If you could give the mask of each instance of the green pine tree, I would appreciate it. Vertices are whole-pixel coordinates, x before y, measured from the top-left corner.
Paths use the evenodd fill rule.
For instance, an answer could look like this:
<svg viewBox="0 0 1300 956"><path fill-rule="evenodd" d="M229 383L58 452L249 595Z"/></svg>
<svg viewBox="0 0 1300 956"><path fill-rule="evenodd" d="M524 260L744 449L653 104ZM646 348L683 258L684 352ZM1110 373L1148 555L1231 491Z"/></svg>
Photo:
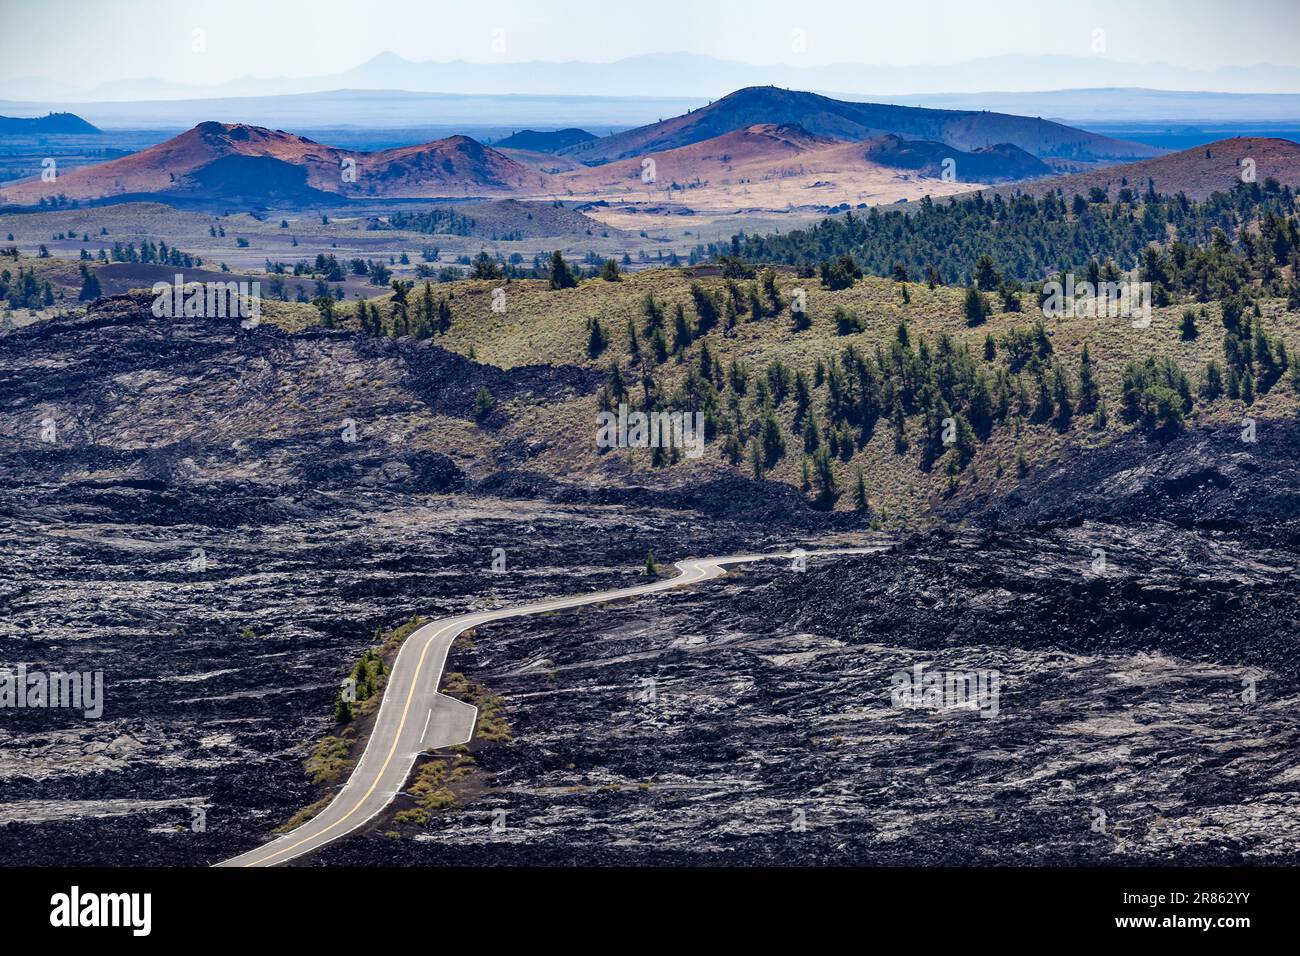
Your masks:
<svg viewBox="0 0 1300 956"><path fill-rule="evenodd" d="M550 287L555 290L575 287L577 283L577 278L565 261L561 252L557 250L552 254L550 277Z"/></svg>

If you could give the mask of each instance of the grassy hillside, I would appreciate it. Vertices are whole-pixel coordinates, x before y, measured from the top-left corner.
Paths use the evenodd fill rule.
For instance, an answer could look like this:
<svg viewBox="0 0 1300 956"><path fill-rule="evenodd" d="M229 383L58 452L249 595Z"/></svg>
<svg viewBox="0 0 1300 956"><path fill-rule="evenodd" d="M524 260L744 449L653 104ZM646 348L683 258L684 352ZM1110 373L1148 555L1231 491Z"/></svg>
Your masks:
<svg viewBox="0 0 1300 956"><path fill-rule="evenodd" d="M657 363L646 330L645 298L649 293L663 306L666 345L672 351L675 306L693 330L700 324L692 288L719 302L730 296L727 281L716 270L660 269L553 291L544 280L458 282L437 289L453 310L450 329L435 344L502 368L542 363L618 367L634 408L645 403L644 375L650 374L659 409L712 409L717 428L700 460L656 461L651 449L598 452L595 441L600 395L542 406L504 406L504 424L486 433L477 466L486 468L498 450L511 449L511 465L581 483L690 481L720 467L753 474L751 455L769 406L786 449L761 469L764 477L795 485L817 498L816 451L805 451L804 428L810 415L818 425L817 448L828 448L833 366L850 394L855 391L843 359L848 348L865 359L891 352L905 323L913 359L932 368L937 382L960 366L994 387L1001 376L1007 409L993 415L985 436L974 435L967 450L942 443L938 417L921 398L903 408L902 437L887 406L871 429L842 421L827 465L836 485L835 509L854 509L857 469L862 468L871 517L922 516L949 497L1015 486L1020 474L1058 458L1068 443L1099 444L1134 428L1151 433L1154 442L1172 430L1153 408L1147 421L1124 416L1125 365L1150 359L1185 374L1191 401L1180 426L1240 429L1243 415L1264 419L1297 414L1294 371L1275 368L1267 392L1256 384L1254 397L1201 397L1200 384L1211 361L1229 378L1221 304L1174 304L1153 310L1150 328L1135 328L1127 318L1043 317L1029 292L1016 297L1022 311L1005 311L1002 298L989 296L992 312L984 323L971 327L965 313L966 290L868 277L835 292L790 272L771 274L783 308L758 319L742 312L730 329L724 305L716 326ZM1257 319L1250 312L1242 321L1263 332L1273 361L1300 348L1300 316L1281 299L1259 299ZM1039 407L1040 378L1052 393L1063 376L1072 414L1062 418L1058 392L1050 416ZM1099 401L1089 406L1082 395L1080 365L1086 345L1094 366ZM954 418L973 419L969 399L958 382L948 403ZM789 305L800 288L805 294L810 325L797 331ZM1017 361L1008 353L1015 337L1051 354ZM787 370L787 393L779 400L767 382L775 362ZM808 385L808 413L798 415L795 378L801 373ZM761 275L733 283L743 296L764 291ZM842 334L836 310L861 322L861 330ZM592 323L598 322L608 345L592 355ZM294 326L313 320L306 306L290 306ZM733 384L732 364L749 373L744 395ZM494 288L505 289L505 312L491 311ZM1184 314L1191 310L1198 335L1184 338ZM700 371L706 349L714 372L707 386ZM640 357L631 355L628 323L636 329ZM387 316L392 296L371 300ZM1251 371L1264 385L1263 367ZM994 357L984 357L991 337Z"/></svg>
<svg viewBox="0 0 1300 956"><path fill-rule="evenodd" d="M404 307L390 290L361 286L367 326L363 332L356 301L332 304L332 325L364 335L411 335L497 368L576 365L601 371L606 389L539 403L484 394L478 424L464 423L445 433L436 421L425 421L423 443L452 455L468 474L482 478L505 468L538 472L578 484L687 483L722 469L792 484L824 508L861 510L865 520L922 517L971 495L1012 488L1023 475L1058 458L1069 444L1096 445L1135 428L1157 441L1184 427L1239 429L1244 415L1263 419L1296 415L1297 397L1291 359L1299 347L1295 262L1286 263L1294 228L1276 215L1263 221L1269 241L1248 243L1240 254L1218 241L1181 253L1178 245L1146 265L1160 276L1150 327L1137 328L1126 318L1044 317L1035 288L991 280L972 315L973 290L879 277L808 276L790 268L752 269L734 261L689 269L661 268L554 288L546 279L474 279L408 288ZM596 412L619 405L707 414L709 434L702 459L647 449L598 450ZM54 290L53 311L75 307L81 276L74 263L25 258L4 260L11 288L19 269L35 270ZM316 304L264 301L263 319L294 332L325 321ZM1137 221L1139 211L1122 206L1124 221ZM792 303L802 298L807 309L796 317Z"/></svg>

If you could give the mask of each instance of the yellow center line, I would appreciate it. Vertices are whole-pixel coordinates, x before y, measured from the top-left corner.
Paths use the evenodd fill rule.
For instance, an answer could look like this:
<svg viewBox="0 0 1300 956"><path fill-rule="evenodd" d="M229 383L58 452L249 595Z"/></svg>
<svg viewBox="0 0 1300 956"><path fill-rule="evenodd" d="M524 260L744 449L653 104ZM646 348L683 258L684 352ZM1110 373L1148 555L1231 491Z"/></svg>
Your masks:
<svg viewBox="0 0 1300 956"><path fill-rule="evenodd" d="M383 764L377 773L371 786L347 814L312 837L307 838L259 859L242 865L247 867L261 864L312 841L329 832L343 823L356 813L375 790L396 751L415 691L418 685L418 675L422 669L429 648L441 633L441 631L427 640L421 653L394 737L392 746Z"/></svg>
<svg viewBox="0 0 1300 956"><path fill-rule="evenodd" d="M350 819L374 792L394 755L400 739L418 683L418 676L423 667L429 648L446 629L444 628L428 639L421 653L403 709L391 748L369 789L345 815L316 834L242 865L248 867L260 865L313 841L330 832ZM653 591L695 582L686 570L676 578L650 585L638 586L597 594L582 596L583 600L577 600L573 597L556 599L552 601L519 608L501 616L506 617L543 611L547 604L564 604L568 602L583 604L639 593L649 593ZM474 615L459 629L458 633L478 623L473 618L482 615ZM487 612L488 620L496 619L491 612Z"/></svg>
<svg viewBox="0 0 1300 956"><path fill-rule="evenodd" d="M775 552L720 559L687 559L697 566L688 569L680 566L686 561L676 563L680 574L674 578L650 584L585 595L557 598L511 609L486 611L466 616L464 624L456 630L457 635L475 625L506 618L544 612L556 605L570 607L651 593L709 579L707 570L699 565L705 564L724 575L722 564L741 563L766 559L792 557L790 553ZM444 627L426 641L415 670L391 748L369 789L345 815L316 834L242 865L248 867L259 865L307 844L340 826L356 813L375 790L395 754L429 648L449 627ZM812 551L808 554L869 553L877 548ZM693 571L698 577L691 577Z"/></svg>
<svg viewBox="0 0 1300 956"><path fill-rule="evenodd" d="M374 791L392 759L400 738L418 682L418 675L422 669L429 648L444 631L440 631L427 640L417 663L415 673L390 750L377 774L371 786L346 815L323 829L315 835L279 849L274 852L242 865L242 867L250 867L260 865L313 841L341 825L357 812ZM458 631L463 631L477 622L471 618ZM562 603L573 599L563 598L550 603ZM625 590L636 591L640 589L633 587ZM540 609L547 602L534 606ZM678 583L678 579L673 579L672 583ZM597 598L593 595L592 602Z"/></svg>

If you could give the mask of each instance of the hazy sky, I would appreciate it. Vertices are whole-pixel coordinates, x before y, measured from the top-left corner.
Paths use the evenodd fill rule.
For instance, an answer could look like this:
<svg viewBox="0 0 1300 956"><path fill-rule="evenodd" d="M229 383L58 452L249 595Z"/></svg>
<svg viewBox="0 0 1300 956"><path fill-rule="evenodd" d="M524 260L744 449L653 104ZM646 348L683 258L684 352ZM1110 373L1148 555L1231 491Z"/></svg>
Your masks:
<svg viewBox="0 0 1300 956"><path fill-rule="evenodd" d="M1006 53L1089 55L1097 30L1105 30L1106 56L1133 62L1164 62L1197 69L1264 63L1300 66L1300 7L1295 0L1125 0L1098 2L1043 0L889 0L612 0L501 2L494 0L85 0L0 0L0 77L43 76L83 87L110 80L153 76L184 83L213 83L245 76L308 76L345 70L387 49L415 60L611 60L642 53L687 51L758 63L941 64ZM795 29L805 30L806 52L795 53L791 38ZM194 30L204 30L205 51L194 51ZM493 50L496 30L504 31L504 50Z"/></svg>

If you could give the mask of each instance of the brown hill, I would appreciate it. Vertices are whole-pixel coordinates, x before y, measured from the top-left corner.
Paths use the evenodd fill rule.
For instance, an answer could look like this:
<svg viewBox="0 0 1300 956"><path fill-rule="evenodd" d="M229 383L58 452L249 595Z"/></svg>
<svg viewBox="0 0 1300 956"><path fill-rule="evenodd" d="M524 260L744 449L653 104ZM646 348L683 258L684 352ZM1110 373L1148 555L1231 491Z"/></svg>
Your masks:
<svg viewBox="0 0 1300 956"><path fill-rule="evenodd" d="M514 148L496 146L492 147L505 156L534 171L547 174L570 171L581 168L582 164L570 158L552 154Z"/></svg>
<svg viewBox="0 0 1300 956"><path fill-rule="evenodd" d="M832 137L816 136L799 126L791 124L758 124L706 140L653 154L655 180L662 185L681 184L722 176L735 179L762 177L774 166L791 162L842 142ZM557 176L557 185L582 191L627 185L638 187L643 183L643 157L634 157Z"/></svg>
<svg viewBox="0 0 1300 956"><path fill-rule="evenodd" d="M930 178L942 178L947 160L953 161L951 168L956 180L963 182L992 182L1030 179L1049 175L1053 170L1049 165L1016 146L1006 143L965 151L938 142L923 140L906 140L891 133L865 141L845 144L837 148L837 152L846 157L881 166L914 171L917 175Z"/></svg>
<svg viewBox="0 0 1300 956"><path fill-rule="evenodd" d="M1244 161L1253 159L1255 180L1262 185L1268 177L1295 188L1300 187L1300 143L1278 138L1233 137L1153 159L1062 176L1046 178L1012 188L1003 188L1003 192L1021 191L1040 197L1047 190L1059 189L1067 199L1075 194L1087 196L1094 187L1106 190L1113 201L1126 186L1141 194L1151 183L1159 194L1173 195L1183 191L1191 199L1203 199L1217 191L1227 191L1242 180L1243 173L1249 168Z"/></svg>
<svg viewBox="0 0 1300 956"><path fill-rule="evenodd" d="M425 212L396 211L389 214L387 222L390 227L436 235L445 233L472 236L491 240L535 238L589 233L607 229L602 223L568 207L550 202L532 202L513 199L499 199L454 206L439 206L436 210ZM448 214L455 214L455 220L448 220ZM458 231L452 233L453 224Z"/></svg>
<svg viewBox="0 0 1300 956"><path fill-rule="evenodd" d="M1155 147L1118 140L1041 119L988 112L931 109L843 101L812 93L769 87L749 87L684 115L571 146L561 151L563 155L594 164L674 149L759 124L796 124L815 135L858 141L890 133L909 139L929 140L967 151L1003 144L1013 145L1038 158L1063 162L1116 162L1160 155Z"/></svg>
<svg viewBox="0 0 1300 956"><path fill-rule="evenodd" d="M359 175L355 184L345 185L341 188L322 182L319 188L353 194L388 196L428 196L473 195L486 192L536 191L544 187L545 177L497 151L463 135L454 136L421 145L357 154ZM331 173L333 180L339 180L336 167Z"/></svg>
<svg viewBox="0 0 1300 956"><path fill-rule="evenodd" d="M545 178L519 163L465 136L455 136L429 143L374 152L344 151L290 133L241 124L203 123L163 143L113 161L77 169L60 176L54 184L31 179L5 186L2 201L27 205L59 192L71 199L89 199L130 194L179 193L195 192L220 196L254 196L260 191L282 196L297 191L307 195L318 191L349 196L464 196L540 188ZM344 182L344 160L355 161L356 180Z"/></svg>
<svg viewBox="0 0 1300 956"><path fill-rule="evenodd" d="M946 182L874 161L864 152L864 145L813 133L795 124L759 124L696 143L550 177L552 195L577 199L604 199L651 206L669 204L696 211L781 210L797 207L886 202L969 191L969 183ZM642 177L652 171L653 182Z"/></svg>
<svg viewBox="0 0 1300 956"><path fill-rule="evenodd" d="M4 189L5 201L19 203L34 203L52 193L61 193L73 199L87 199L125 194L166 192L183 189L187 180L199 171L220 160L232 157L267 158L317 171L332 167L337 179L338 159L334 150L293 134L237 124L205 122L167 141L116 160L77 169L62 175L53 183L30 180L7 184Z"/></svg>
<svg viewBox="0 0 1300 956"><path fill-rule="evenodd" d="M812 133L795 124L760 124L703 141L642 157L630 158L551 177L552 189L566 197L625 199L631 202L675 202L696 210L751 209L779 209L802 205L875 202L967 191L971 183L1033 178L1051 173L1050 167L1009 143L968 152L931 141L909 141L890 134L854 143ZM955 160L956 181L942 182L943 162ZM653 160L654 183L646 183L642 173Z"/></svg>

